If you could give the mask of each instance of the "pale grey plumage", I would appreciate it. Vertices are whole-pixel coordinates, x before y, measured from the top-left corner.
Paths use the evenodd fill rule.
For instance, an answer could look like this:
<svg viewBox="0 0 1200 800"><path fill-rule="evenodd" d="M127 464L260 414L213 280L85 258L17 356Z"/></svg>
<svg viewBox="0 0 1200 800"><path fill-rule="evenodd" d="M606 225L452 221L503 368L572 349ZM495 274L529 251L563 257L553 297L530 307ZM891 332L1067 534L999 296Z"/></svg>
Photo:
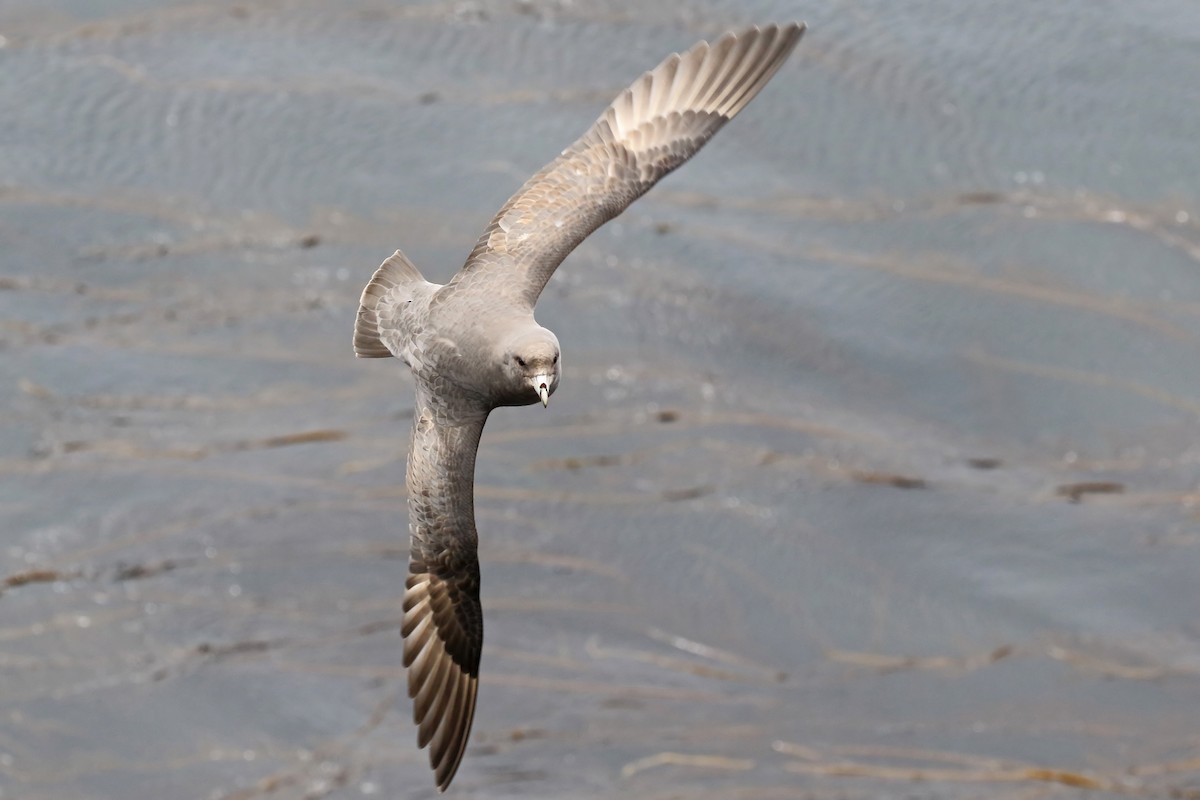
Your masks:
<svg viewBox="0 0 1200 800"><path fill-rule="evenodd" d="M802 35L805 26L796 23L728 33L711 46L703 41L681 56L673 55L622 92L585 134L527 182L497 213L459 272L445 287L429 283L399 251L383 263L363 292L353 341L358 357L401 357L411 369L418 389L407 474L411 547L410 567L403 606L404 657L420 747L428 744L438 789L445 790L461 762L474 713L482 632L473 490L475 454L487 416L495 406L545 403L557 385L561 367L557 338L533 320L534 304L556 267L587 235L616 215L694 153L757 94L781 66Z"/></svg>

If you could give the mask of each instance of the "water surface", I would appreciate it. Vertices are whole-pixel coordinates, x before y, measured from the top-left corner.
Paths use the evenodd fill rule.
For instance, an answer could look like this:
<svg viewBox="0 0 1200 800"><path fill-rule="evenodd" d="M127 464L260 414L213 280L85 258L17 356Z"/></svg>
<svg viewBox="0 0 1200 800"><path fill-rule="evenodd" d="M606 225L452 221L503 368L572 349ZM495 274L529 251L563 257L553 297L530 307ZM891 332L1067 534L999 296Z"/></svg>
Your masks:
<svg viewBox="0 0 1200 800"><path fill-rule="evenodd" d="M355 361L349 345L359 291L379 262L400 246L435 280L448 280L503 199L589 125L614 94L668 53L742 24L803 17L811 31L772 85L698 157L578 249L548 287L537 314L564 344L565 378L550 407L498 411L485 432L477 476L487 634L474 739L452 790L456 797L662 798L1200 796L1200 444L1200 196L1199 14L1191 3L911 3L635 2L17 2L0 12L0 365L1 577L0 797L41 799L434 797L433 783L409 721L398 632L407 547L403 474L412 392L401 363Z"/></svg>

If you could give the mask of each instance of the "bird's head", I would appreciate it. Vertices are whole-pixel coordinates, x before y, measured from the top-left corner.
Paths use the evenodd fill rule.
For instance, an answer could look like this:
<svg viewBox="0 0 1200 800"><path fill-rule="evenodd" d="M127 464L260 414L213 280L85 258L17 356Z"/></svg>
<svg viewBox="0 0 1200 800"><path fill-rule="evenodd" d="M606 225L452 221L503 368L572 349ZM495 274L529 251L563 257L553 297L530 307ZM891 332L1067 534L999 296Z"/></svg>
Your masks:
<svg viewBox="0 0 1200 800"><path fill-rule="evenodd" d="M509 339L505 344L502 360L506 392L515 404L530 404L540 400L544 406L548 405L549 396L556 390L560 375L560 350L558 340L552 332L539 326L535 326Z"/></svg>

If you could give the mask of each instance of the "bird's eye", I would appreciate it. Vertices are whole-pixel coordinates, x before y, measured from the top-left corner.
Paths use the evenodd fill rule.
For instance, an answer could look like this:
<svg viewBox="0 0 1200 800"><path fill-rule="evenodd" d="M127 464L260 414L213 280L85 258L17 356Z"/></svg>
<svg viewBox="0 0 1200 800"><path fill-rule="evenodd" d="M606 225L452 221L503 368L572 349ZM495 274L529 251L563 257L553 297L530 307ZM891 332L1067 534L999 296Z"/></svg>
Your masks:
<svg viewBox="0 0 1200 800"><path fill-rule="evenodd" d="M557 364L559 359L559 354L555 354L553 358L553 362L551 363Z"/></svg>
<svg viewBox="0 0 1200 800"><path fill-rule="evenodd" d="M519 366L524 367L526 366L526 362L523 358L518 356L516 359Z"/></svg>

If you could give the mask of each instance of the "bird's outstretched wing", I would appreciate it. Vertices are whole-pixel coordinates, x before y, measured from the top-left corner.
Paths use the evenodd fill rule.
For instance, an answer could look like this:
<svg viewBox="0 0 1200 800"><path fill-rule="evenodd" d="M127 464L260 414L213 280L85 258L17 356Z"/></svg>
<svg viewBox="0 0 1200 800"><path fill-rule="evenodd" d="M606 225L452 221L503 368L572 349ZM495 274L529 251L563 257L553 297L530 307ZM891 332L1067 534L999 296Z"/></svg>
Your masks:
<svg viewBox="0 0 1200 800"><path fill-rule="evenodd" d="M419 386L407 474L411 547L409 571L403 605L403 661L408 670L408 692L413 700L419 747L430 746L430 761L439 791L448 787L463 757L474 714L483 630L482 611L479 596L479 570L473 508L474 460L487 413L447 416L426 402L427 395Z"/></svg>
<svg viewBox="0 0 1200 800"><path fill-rule="evenodd" d="M532 307L558 264L587 236L651 188L661 178L687 160L762 89L786 59L805 31L802 22L748 29L727 34L711 45L703 41L682 55L674 54L626 88L585 134L527 182L496 214L452 284L483 279L490 286L512 291Z"/></svg>

